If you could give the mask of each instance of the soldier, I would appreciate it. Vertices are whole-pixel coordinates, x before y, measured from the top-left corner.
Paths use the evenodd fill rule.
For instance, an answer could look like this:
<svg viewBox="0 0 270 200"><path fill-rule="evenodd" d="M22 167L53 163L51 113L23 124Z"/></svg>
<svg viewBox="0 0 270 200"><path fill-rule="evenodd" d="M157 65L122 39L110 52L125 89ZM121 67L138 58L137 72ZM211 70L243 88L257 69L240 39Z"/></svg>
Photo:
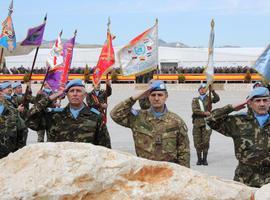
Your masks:
<svg viewBox="0 0 270 200"><path fill-rule="evenodd" d="M22 86L20 82L14 82L12 85L13 92L12 99L13 104L18 108L21 104L24 108L24 109L22 113L20 113L20 115L24 120L26 117L30 107L29 103L30 103L34 104L35 100L35 97L32 96L31 86L30 82L27 82L27 83L29 90L26 95L27 95L26 98L22 91Z"/></svg>
<svg viewBox="0 0 270 200"><path fill-rule="evenodd" d="M209 96L205 93L207 92L205 84L201 84L199 88L198 87L199 97L197 97L193 98L192 103L192 109L193 115L192 113L193 131L193 139L197 154L197 165L208 165L207 158L210 140L211 133L212 131L210 127L206 124L205 117L206 117L210 115L209 108L209 104L212 103L217 103L220 99L217 93L210 87L210 90L213 95L211 102L209 102ZM203 158L202 156L203 153Z"/></svg>
<svg viewBox="0 0 270 200"><path fill-rule="evenodd" d="M83 103L86 93L83 83L80 79L74 79L67 84L65 90L69 103L65 108L47 108L54 100L63 95L63 91L60 91L51 95L48 97L40 99L30 110L28 119L25 121L28 127L34 130L39 130L46 129L47 133L47 138L49 142L59 142L63 141L92 143L97 145L101 145L109 148L111 147L110 138L106 126L102 123L102 119L99 111L94 108L90 108Z"/></svg>
<svg viewBox="0 0 270 200"><path fill-rule="evenodd" d="M187 133L187 127L184 121L177 115L169 111L165 103L167 99L168 95L164 81L154 81L148 89L137 95L131 97L117 105L111 112L112 119L117 123L125 127L131 128L133 135L135 146L137 156L153 160L173 162L188 167L190 166L190 154L189 141ZM151 106L148 110L134 110L132 107L138 99L147 97L148 95Z"/></svg>
<svg viewBox="0 0 270 200"><path fill-rule="evenodd" d="M23 121L20 117L18 111L18 110L11 106L10 105L4 97L4 92L3 94L0 90L0 158L2 158L8 155L9 153L14 152L19 149L25 146L26 145L27 135L28 131Z"/></svg>
<svg viewBox="0 0 270 200"><path fill-rule="evenodd" d="M43 98L49 97L49 96L53 94L53 92L50 87L48 83L46 82L45 81L43 90L38 91L35 101L37 102L41 100ZM41 130L39 130L37 131L38 139L37 137L37 142L44 142L44 139L46 131L45 129ZM55 102L52 102L51 105L48 106L52 108L56 107L55 104ZM44 119L43 117L42 119Z"/></svg>
<svg viewBox="0 0 270 200"><path fill-rule="evenodd" d="M96 109L100 112L101 112L104 123L106 123L106 117L107 101L107 97L111 96L112 92L111 84L109 80L106 80L106 90L102 90L100 87L100 82L98 85L94 85L93 83L93 90L89 93L87 94L86 101L88 106Z"/></svg>
<svg viewBox="0 0 270 200"><path fill-rule="evenodd" d="M211 115L207 118L207 122L211 128L219 132L224 135L232 138L234 142L235 156L238 161L238 165L235 171L234 180L241 182L249 186L256 187L260 187L265 184L270 183L270 124L269 111L270 103L269 90L264 87L257 87L249 94L247 101L238 105L228 105L222 108L216 109L212 111ZM247 103L251 112L232 115L228 115L232 112L240 110L244 108Z"/></svg>

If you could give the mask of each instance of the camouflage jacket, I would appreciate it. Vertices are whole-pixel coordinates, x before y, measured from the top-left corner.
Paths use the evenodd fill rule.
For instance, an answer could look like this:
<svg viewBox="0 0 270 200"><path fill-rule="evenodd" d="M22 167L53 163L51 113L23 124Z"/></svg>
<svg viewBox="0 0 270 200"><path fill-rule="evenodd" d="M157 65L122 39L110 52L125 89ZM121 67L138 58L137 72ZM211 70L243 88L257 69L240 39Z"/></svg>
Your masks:
<svg viewBox="0 0 270 200"><path fill-rule="evenodd" d="M132 129L135 146L137 156L153 160L173 162L188 167L190 166L190 156L189 139L187 133L187 127L183 120L177 115L169 111L168 111L159 119L155 118L150 109L146 110L135 110L131 107L137 102L130 98L116 106L111 112L111 116L114 121L119 124Z"/></svg>
<svg viewBox="0 0 270 200"><path fill-rule="evenodd" d="M109 148L111 147L109 134L106 125L102 123L102 119L100 113L96 110L90 108L86 106L81 110L77 118L75 119L70 111L69 104L64 108L47 108L52 102L48 97L41 99L30 109L28 119L27 117L26 123L28 127L34 130L42 130L46 129L49 142L59 142L64 141L93 143L91 144L101 145Z"/></svg>
<svg viewBox="0 0 270 200"><path fill-rule="evenodd" d="M259 125L256 118L254 116L253 112L235 115L229 115L233 110L234 112L232 105L227 105L225 107L213 110L211 116L207 118L207 122L210 127L224 135L232 138L234 142L235 154L236 157L241 164L245 164L251 166L270 166L270 118L264 127L262 129Z"/></svg>
<svg viewBox="0 0 270 200"><path fill-rule="evenodd" d="M100 109L100 105L98 104L102 103L106 103L106 98L110 96L111 96L112 92L112 88L109 86L108 85L108 89L106 94L106 90L100 90L98 96L96 95L94 90L93 90L89 93L88 93L86 98L86 102L89 107L94 107L94 108L99 110ZM94 98L97 98L98 102L94 100L96 99Z"/></svg>
<svg viewBox="0 0 270 200"><path fill-rule="evenodd" d="M192 101L192 119L193 124L198 127L205 126L206 122L205 121L204 111L201 110L199 100L200 102L200 98L198 97L194 97ZM202 102L203 102L204 110L207 111L208 111L209 97L210 96L206 95ZM216 103L219 102L220 98L218 94L214 91L212 91L213 96L212 99L212 103Z"/></svg>
<svg viewBox="0 0 270 200"><path fill-rule="evenodd" d="M5 100L0 104L4 105L4 109L2 113L0 113L0 158L2 158L6 156L11 152L13 152L25 146L26 145L28 130L24 123L24 122L20 117L18 112L16 108L9 106L7 102Z"/></svg>

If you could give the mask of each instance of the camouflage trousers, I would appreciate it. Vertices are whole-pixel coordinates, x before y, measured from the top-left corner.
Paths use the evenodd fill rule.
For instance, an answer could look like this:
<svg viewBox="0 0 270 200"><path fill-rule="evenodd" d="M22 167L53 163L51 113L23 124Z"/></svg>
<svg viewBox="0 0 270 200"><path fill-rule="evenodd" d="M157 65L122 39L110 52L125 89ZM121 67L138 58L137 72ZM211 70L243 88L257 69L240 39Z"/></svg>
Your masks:
<svg viewBox="0 0 270 200"><path fill-rule="evenodd" d="M45 132L47 131L43 130L38 130L37 133L38 137L37 142L44 142Z"/></svg>
<svg viewBox="0 0 270 200"><path fill-rule="evenodd" d="M205 126L197 127L198 126L193 126L193 137L194 145L198 153L199 152L207 152L209 148L210 138L212 131L213 130L209 129L207 130Z"/></svg>
<svg viewBox="0 0 270 200"><path fill-rule="evenodd" d="M246 185L253 187L260 187L266 184L270 183L270 166L267 167L251 166L239 163L235 171L235 173L234 180L245 184Z"/></svg>

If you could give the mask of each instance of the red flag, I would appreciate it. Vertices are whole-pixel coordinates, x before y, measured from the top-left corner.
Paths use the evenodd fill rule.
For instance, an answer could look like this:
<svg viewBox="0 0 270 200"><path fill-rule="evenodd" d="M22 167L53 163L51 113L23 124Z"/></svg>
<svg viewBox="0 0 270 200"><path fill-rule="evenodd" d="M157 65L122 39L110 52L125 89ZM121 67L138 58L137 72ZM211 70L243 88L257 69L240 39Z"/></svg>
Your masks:
<svg viewBox="0 0 270 200"><path fill-rule="evenodd" d="M94 85L98 85L99 84L103 74L109 73L108 72L110 68L115 62L115 57L114 50L112 44L113 37L109 31L107 31L107 38L106 42L105 42L100 55L97 65L94 69L93 76L93 81Z"/></svg>

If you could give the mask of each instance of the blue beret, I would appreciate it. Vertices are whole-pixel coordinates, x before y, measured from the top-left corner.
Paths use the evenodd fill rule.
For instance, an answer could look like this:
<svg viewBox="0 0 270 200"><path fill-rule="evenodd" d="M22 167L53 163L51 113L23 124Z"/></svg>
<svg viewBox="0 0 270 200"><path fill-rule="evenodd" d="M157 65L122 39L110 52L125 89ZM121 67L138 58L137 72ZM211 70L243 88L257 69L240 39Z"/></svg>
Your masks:
<svg viewBox="0 0 270 200"><path fill-rule="evenodd" d="M151 91L166 91L167 90L166 87L165 83L163 81L159 80L156 80L152 82L150 86L151 87Z"/></svg>
<svg viewBox="0 0 270 200"><path fill-rule="evenodd" d="M85 87L81 79L75 79L71 80L66 86L65 89L66 93L71 87L78 86Z"/></svg>
<svg viewBox="0 0 270 200"><path fill-rule="evenodd" d="M5 89L9 87L11 87L11 82L7 81L9 82L4 82L0 84L0 88L1 90Z"/></svg>
<svg viewBox="0 0 270 200"><path fill-rule="evenodd" d="M201 83L198 89L199 90L202 88L206 88L206 84L205 83Z"/></svg>
<svg viewBox="0 0 270 200"><path fill-rule="evenodd" d="M247 99L249 100L256 97L269 97L269 92L268 88L262 87L258 87L254 88L248 96Z"/></svg>
<svg viewBox="0 0 270 200"><path fill-rule="evenodd" d="M22 86L20 82L15 82L12 84L12 88L15 89L17 87Z"/></svg>

